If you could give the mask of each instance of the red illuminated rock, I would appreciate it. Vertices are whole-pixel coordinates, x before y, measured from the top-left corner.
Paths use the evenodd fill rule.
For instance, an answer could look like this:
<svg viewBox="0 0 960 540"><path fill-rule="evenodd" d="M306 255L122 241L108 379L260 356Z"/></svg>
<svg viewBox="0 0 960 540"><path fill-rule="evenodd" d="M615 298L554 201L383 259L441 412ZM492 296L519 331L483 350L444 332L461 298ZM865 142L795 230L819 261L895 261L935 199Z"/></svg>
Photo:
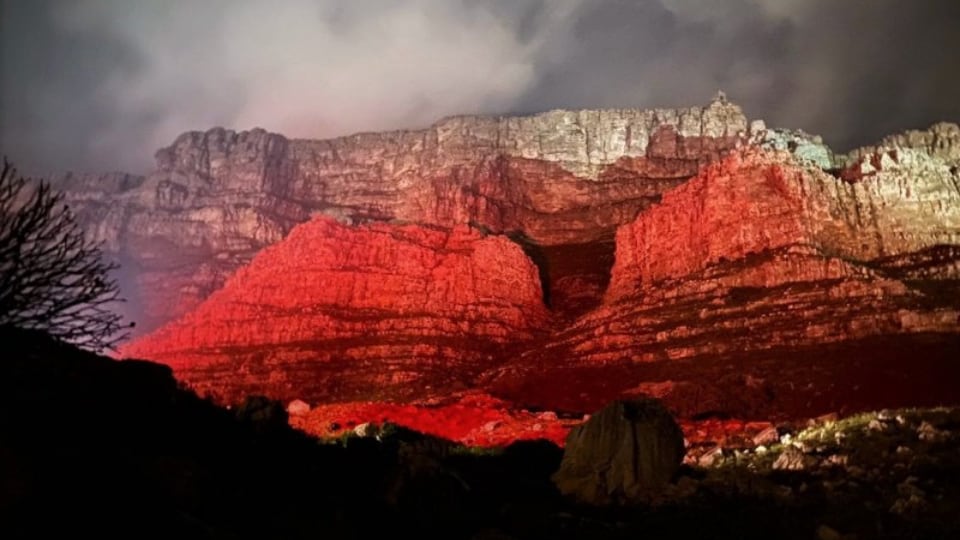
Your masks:
<svg viewBox="0 0 960 540"><path fill-rule="evenodd" d="M875 146L836 156L818 137L749 123L737 107L719 98L707 107L675 110L555 111L522 118L450 117L425 130L358 135L323 141L292 140L260 130L239 133L221 129L185 134L157 154L158 170L146 177L76 177L64 182L83 223L125 264L127 285L144 328L183 316L128 347L126 353L170 362L196 388L233 399L248 391L323 404L390 399L428 416L460 390L479 389L496 395L515 409L552 410L571 416L600 409L611 400L655 395L684 417L732 416L760 420L957 400L955 359L960 353L960 129L950 123L890 137ZM478 415L486 420L462 432L448 426L438 430L462 438L488 424L493 435L512 422L502 414Z"/></svg>
<svg viewBox="0 0 960 540"><path fill-rule="evenodd" d="M472 446L506 446L518 440L543 439L562 445L570 428L580 423L579 419L544 418L531 412L513 409L510 403L495 399L487 395L474 393L465 395L438 405L406 404L375 402L354 402L326 404L314 408L306 415L292 419L293 426L319 437L338 437L362 425L381 425L385 423L397 424L414 430Z"/></svg>
<svg viewBox="0 0 960 540"><path fill-rule="evenodd" d="M295 226L319 212L349 223L392 220L449 227L470 224L491 232L511 234L525 240L555 266L565 266L548 251L602 240L611 248L604 257L610 259L614 231L675 186L749 137L748 122L738 107L719 98L708 106L682 109L554 111L526 117L452 117L424 130L361 134L327 140L293 140L258 129L241 133L223 129L185 133L156 154L157 168L152 174L125 182L73 175L62 182L82 224L124 265L123 288L137 315L138 331L147 331L192 309L263 248L280 240ZM581 282L605 285L609 267L602 257L599 265L578 267L569 274L543 274L557 298L575 297L570 305L576 312L597 304L601 293Z"/></svg>
<svg viewBox="0 0 960 540"><path fill-rule="evenodd" d="M502 236L487 236L463 226L447 231L419 226L377 224L349 227L322 216L295 228L286 239L266 249L228 280L225 286L184 317L123 347L123 355L155 359L174 366L179 376L205 391L230 399L261 392L281 399L302 398L315 403L329 400L419 397L464 387L473 375L499 361L506 346L525 343L544 330L548 320L536 269L517 245Z"/></svg>
<svg viewBox="0 0 960 540"><path fill-rule="evenodd" d="M960 197L955 170L941 159L910 149L891 150L869 160L881 164L869 175L853 181L838 178L786 154L749 149L715 163L618 231L615 263L603 305L556 332L542 345L525 353L489 376L495 391L531 405L565 409L590 409L622 395L657 395L682 414L725 413L756 415L797 413L814 415L840 408L873 407L960 398L955 391L939 381L954 376L951 358L960 353L960 296L955 285L960 274Z"/></svg>

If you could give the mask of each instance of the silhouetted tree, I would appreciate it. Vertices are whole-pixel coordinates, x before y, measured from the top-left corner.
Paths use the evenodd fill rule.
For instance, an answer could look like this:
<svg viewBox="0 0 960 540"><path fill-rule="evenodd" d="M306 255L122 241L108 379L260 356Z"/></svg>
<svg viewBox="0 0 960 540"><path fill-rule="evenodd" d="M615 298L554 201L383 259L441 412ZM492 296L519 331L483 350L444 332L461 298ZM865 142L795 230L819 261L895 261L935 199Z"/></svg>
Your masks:
<svg viewBox="0 0 960 540"><path fill-rule="evenodd" d="M4 159L0 181L0 325L42 330L60 339L97 351L113 347L127 336L122 317L109 309L111 304L123 301L118 295L118 285L110 274L118 265L105 261L101 255L100 245L87 239L64 200L63 194L55 191L47 181L29 182Z"/></svg>

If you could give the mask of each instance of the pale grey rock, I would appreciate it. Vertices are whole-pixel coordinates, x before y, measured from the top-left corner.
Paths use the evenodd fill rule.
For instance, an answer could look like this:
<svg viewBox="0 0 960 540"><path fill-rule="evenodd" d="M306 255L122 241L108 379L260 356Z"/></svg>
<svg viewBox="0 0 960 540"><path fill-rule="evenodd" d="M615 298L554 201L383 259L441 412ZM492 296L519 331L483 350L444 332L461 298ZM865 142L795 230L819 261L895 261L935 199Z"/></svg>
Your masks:
<svg viewBox="0 0 960 540"><path fill-rule="evenodd" d="M699 458L697 463L700 467L709 468L720 464L724 462L724 458L725 456L723 448L718 446L705 453Z"/></svg>
<svg viewBox="0 0 960 540"><path fill-rule="evenodd" d="M311 409L310 405L304 401L299 399L297 399L292 401L288 404L286 409L288 414L291 416L303 416L309 413Z"/></svg>
<svg viewBox="0 0 960 540"><path fill-rule="evenodd" d="M810 163L824 170L832 169L835 165L834 153L822 140L819 136L810 135L800 130L774 129L768 129L760 136L760 146L769 150L790 151L799 161Z"/></svg>
<svg viewBox="0 0 960 540"><path fill-rule="evenodd" d="M838 165L847 167L875 155L886 153L892 150L905 149L915 150L942 161L948 165L953 166L960 164L960 124L946 122L939 122L924 130L909 130L901 133L888 136L875 145L855 149L842 156L838 156Z"/></svg>
<svg viewBox="0 0 960 540"><path fill-rule="evenodd" d="M377 426L371 423L361 423L354 428L353 432L355 436L363 438L375 437L379 432L379 430Z"/></svg>
<svg viewBox="0 0 960 540"><path fill-rule="evenodd" d="M919 440L927 442L938 442L943 441L949 438L949 432L938 429L927 421L923 421L917 430L917 435Z"/></svg>
<svg viewBox="0 0 960 540"><path fill-rule="evenodd" d="M815 463L815 459L809 456L805 455L802 451L795 447L791 446L787 446L774 462L772 466L773 470L783 470L796 471L809 469Z"/></svg>
<svg viewBox="0 0 960 540"><path fill-rule="evenodd" d="M779 433L775 427L770 427L765 429L753 437L752 441L755 446L765 446L777 443L779 440Z"/></svg>

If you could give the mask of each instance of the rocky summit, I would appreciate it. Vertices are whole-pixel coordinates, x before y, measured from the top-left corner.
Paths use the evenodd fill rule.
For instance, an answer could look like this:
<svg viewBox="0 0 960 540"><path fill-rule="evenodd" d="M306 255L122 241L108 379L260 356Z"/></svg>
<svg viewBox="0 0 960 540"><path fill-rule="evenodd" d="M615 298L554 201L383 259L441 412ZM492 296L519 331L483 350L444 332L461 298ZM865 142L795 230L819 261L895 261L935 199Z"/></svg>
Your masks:
<svg viewBox="0 0 960 540"><path fill-rule="evenodd" d="M384 401L434 407L477 391L516 408L583 415L615 399L658 397L683 418L731 417L771 420L845 410L956 402L960 338L960 126L946 123L886 138L875 145L839 155L808 133L767 128L720 95L706 106L685 109L557 111L522 117L458 117L445 119L425 130L356 135L329 140L292 140L260 130L190 132L157 153L157 170L147 175L67 176L59 180L80 220L122 265L124 290L143 333L121 353L168 363L188 384L229 402L252 392L314 405Z"/></svg>

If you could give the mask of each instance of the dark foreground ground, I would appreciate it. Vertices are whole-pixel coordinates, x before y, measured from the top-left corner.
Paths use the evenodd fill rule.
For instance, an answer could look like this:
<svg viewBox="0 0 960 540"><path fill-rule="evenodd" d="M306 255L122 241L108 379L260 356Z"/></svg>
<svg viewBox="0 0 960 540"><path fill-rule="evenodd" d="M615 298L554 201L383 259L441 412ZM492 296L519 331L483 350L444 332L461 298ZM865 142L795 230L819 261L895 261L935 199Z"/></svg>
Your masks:
<svg viewBox="0 0 960 540"><path fill-rule="evenodd" d="M601 508L580 506L559 496L549 479L561 461L562 450L548 442L520 442L501 450L473 450L397 428L385 428L377 436L318 441L288 427L283 409L265 400L251 400L233 411L219 408L178 386L167 367L145 362L117 362L50 341L45 336L0 330L5 353L0 366L0 538L113 537L136 538L327 538L401 537L474 538L960 538L960 408L904 409L866 413L840 419L823 418L808 425L785 425L763 444L714 451L683 467L667 490L655 500Z"/></svg>

